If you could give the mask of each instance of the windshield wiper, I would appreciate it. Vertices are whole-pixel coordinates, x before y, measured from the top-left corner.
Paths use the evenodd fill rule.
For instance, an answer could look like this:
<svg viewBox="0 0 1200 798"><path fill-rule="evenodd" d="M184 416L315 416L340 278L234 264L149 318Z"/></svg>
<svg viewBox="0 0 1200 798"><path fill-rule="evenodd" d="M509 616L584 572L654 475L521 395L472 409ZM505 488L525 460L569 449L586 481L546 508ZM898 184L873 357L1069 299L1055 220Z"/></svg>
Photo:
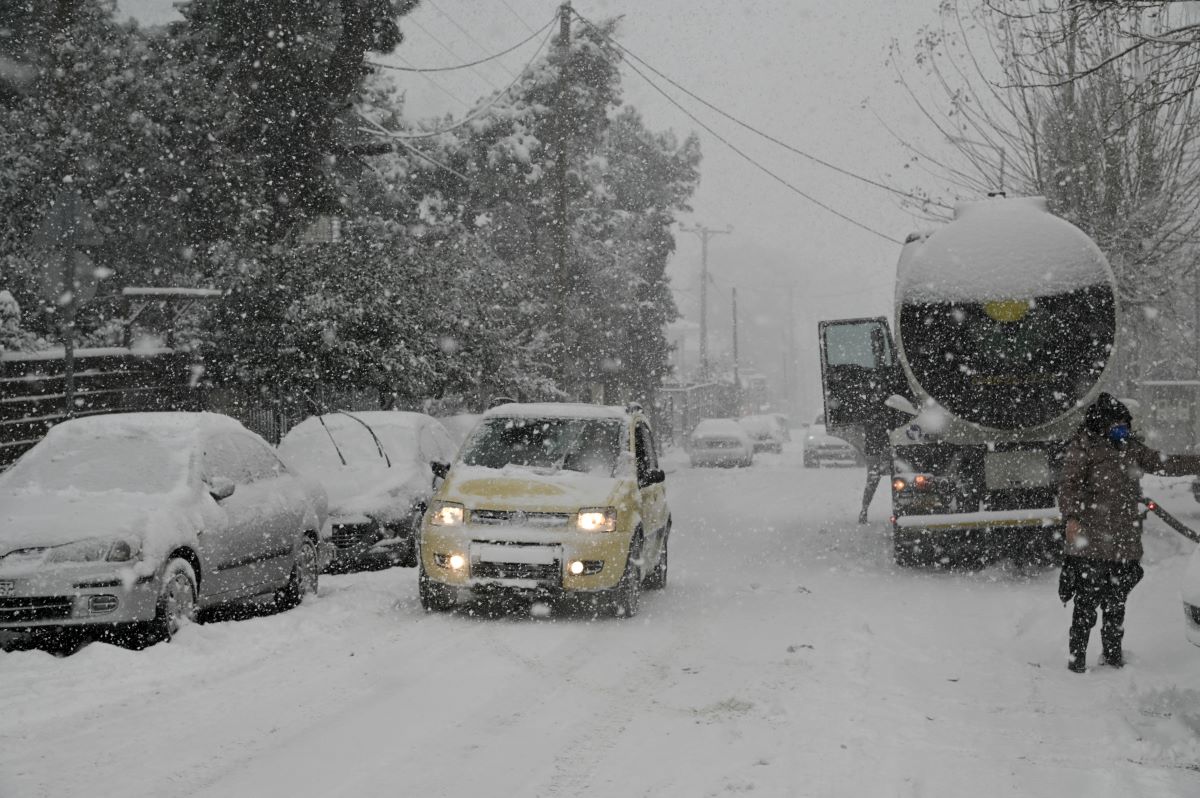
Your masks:
<svg viewBox="0 0 1200 798"><path fill-rule="evenodd" d="M376 445L379 455L384 458L389 469L392 465L389 457L384 449L380 440L370 425L361 419L346 411L341 409L334 411L351 418L359 423L366 428Z"/></svg>
<svg viewBox="0 0 1200 798"><path fill-rule="evenodd" d="M328 436L337 454L342 465L348 465L346 459L338 446L334 437L323 419L324 411L321 405L314 400L307 392L300 390L299 392L310 404L316 412L318 420Z"/></svg>

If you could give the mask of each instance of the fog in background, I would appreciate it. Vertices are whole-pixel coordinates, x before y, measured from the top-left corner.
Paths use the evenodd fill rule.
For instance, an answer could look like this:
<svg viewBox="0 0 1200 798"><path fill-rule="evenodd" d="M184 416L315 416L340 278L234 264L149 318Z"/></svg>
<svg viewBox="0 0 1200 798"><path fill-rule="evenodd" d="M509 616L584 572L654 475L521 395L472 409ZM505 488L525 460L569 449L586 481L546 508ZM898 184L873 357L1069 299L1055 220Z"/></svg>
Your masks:
<svg viewBox="0 0 1200 798"><path fill-rule="evenodd" d="M825 0L574 0L573 9L592 20L620 16L619 41L652 66L723 110L803 151L864 176L903 189L942 187L883 126L931 154L949 157L951 148L916 111L886 60L893 39L908 53L922 26L936 22L938 0L840 0L834 4ZM631 71L623 70L624 99L641 110L650 128L699 133L705 158L689 224L734 230L710 242L709 351L713 362L730 360L731 287L739 291L739 351L742 370L767 373L777 394L786 392L782 371L796 361L791 409L806 418L821 410L815 323L822 318L891 315L892 281L900 244L873 235L813 204L754 167L698 126ZM498 52L528 36L556 16L558 0L423 0L419 9L400 20L406 39L393 56L376 57L383 63L425 67L458 64ZM896 241L928 224L900 206L899 198L828 169L765 141L656 80L703 122L783 179L827 205ZM476 100L508 85L537 48L540 37L505 57L472 70L436 74L390 73L405 92L411 118L465 114ZM694 368L698 360L700 242L696 235L681 232L670 272L684 321L673 329L677 367ZM120 12L152 25L179 18L171 0L120 0Z"/></svg>

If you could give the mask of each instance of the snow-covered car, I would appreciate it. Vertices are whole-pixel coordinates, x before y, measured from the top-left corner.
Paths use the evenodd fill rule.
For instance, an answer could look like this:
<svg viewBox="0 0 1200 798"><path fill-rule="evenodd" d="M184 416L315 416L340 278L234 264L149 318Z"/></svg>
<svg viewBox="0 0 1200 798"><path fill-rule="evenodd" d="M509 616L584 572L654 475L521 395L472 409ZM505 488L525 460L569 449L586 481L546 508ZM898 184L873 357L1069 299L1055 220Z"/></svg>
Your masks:
<svg viewBox="0 0 1200 798"><path fill-rule="evenodd" d="M417 565L416 534L434 487L430 463L451 461L458 447L439 421L423 413L400 411L338 411L308 418L289 431L279 443L278 453L291 468L321 483L329 497L329 512L336 549L332 567L340 569L358 565L371 553L388 558L400 565L411 567Z"/></svg>
<svg viewBox="0 0 1200 798"><path fill-rule="evenodd" d="M693 467L706 466L748 466L752 464L755 445L746 430L734 419L704 419L699 422L688 437L689 460Z"/></svg>
<svg viewBox="0 0 1200 798"><path fill-rule="evenodd" d="M1182 589L1182 597L1185 620L1185 633L1189 641L1200 647L1200 545L1193 552L1185 572Z"/></svg>
<svg viewBox="0 0 1200 798"><path fill-rule="evenodd" d="M740 418L739 423L751 438L755 452L764 451L776 453L781 453L786 439L784 429L777 418L773 415L751 415Z"/></svg>
<svg viewBox="0 0 1200 798"><path fill-rule="evenodd" d="M819 415L808 428L804 440L803 463L806 468L816 468L827 464L852 466L863 464L863 459L859 451L844 439L829 434L826 429L824 415Z"/></svg>
<svg viewBox="0 0 1200 798"><path fill-rule="evenodd" d="M326 497L320 487L289 471L266 442L231 418L219 414L162 412L102 415L61 422L0 477L0 630L15 630L47 640L121 634L141 643L170 638L197 610L269 594L282 607L292 607L317 590L322 529L326 528Z"/></svg>
<svg viewBox="0 0 1200 798"><path fill-rule="evenodd" d="M461 599L484 595L589 599L626 618L638 613L641 588L659 589L666 586L671 519L665 491L665 474L659 465L651 427L640 409L566 403L510 404L490 409L460 451L433 500L421 529L419 595L426 610L448 609Z"/></svg>
<svg viewBox="0 0 1200 798"><path fill-rule="evenodd" d="M482 414L465 413L438 418L457 445L461 445L483 417Z"/></svg>

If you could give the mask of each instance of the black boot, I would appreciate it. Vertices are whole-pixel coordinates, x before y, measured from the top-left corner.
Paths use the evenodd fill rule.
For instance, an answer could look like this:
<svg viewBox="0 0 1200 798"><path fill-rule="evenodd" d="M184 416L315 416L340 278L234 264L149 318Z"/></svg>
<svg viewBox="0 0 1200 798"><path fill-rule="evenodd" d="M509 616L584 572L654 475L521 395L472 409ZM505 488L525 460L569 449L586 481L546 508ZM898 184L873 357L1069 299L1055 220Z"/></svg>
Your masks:
<svg viewBox="0 0 1200 798"><path fill-rule="evenodd" d="M1119 648L1109 650L1107 646L1101 657L1100 664L1115 668L1120 668L1124 666L1124 662L1123 651Z"/></svg>
<svg viewBox="0 0 1200 798"><path fill-rule="evenodd" d="M1072 654L1068 662L1068 669L1075 673L1082 673L1086 672L1086 656L1084 652L1079 654Z"/></svg>

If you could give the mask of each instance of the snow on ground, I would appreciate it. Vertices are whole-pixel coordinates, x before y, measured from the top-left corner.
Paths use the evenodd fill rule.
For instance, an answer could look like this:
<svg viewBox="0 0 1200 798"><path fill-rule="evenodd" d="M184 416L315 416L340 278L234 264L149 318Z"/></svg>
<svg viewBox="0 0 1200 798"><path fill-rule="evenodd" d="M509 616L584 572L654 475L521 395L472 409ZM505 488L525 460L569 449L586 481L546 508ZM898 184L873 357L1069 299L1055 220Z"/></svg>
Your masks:
<svg viewBox="0 0 1200 798"><path fill-rule="evenodd" d="M1056 573L999 565L975 572L910 572L893 566L886 528L887 496L881 487L868 528L855 525L862 469L802 469L798 442L781 456L759 455L751 469L692 469L670 457L668 487L674 514L670 582L665 592L643 594L642 613L634 620L422 613L411 568L322 577L321 596L286 614L191 626L174 642L137 653L97 643L61 660L36 651L0 655L0 796L223 796L618 796L974 796L1194 796L1200 793L1200 650L1184 641L1179 581L1190 545L1153 520L1148 533L1147 580L1132 593L1127 622L1128 667L1071 674L1065 669L1068 610L1056 600ZM1152 491L1166 506L1199 523L1200 509L1181 482L1160 481Z"/></svg>

